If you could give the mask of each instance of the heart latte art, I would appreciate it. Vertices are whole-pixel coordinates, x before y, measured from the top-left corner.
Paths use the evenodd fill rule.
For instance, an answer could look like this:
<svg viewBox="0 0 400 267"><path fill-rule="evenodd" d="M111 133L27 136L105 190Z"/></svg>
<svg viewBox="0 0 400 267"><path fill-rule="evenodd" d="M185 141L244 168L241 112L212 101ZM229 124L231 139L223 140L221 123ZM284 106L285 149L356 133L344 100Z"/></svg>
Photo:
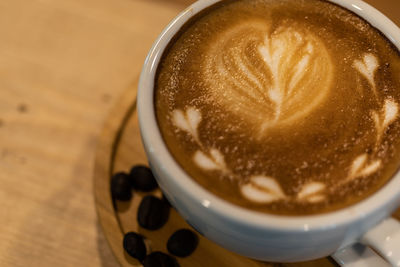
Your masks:
<svg viewBox="0 0 400 267"><path fill-rule="evenodd" d="M400 53L381 33L356 15L332 3L320 0L226 0L218 3L202 12L186 23L173 39L163 55L155 79L155 104L157 119L163 138L169 150L179 164L193 180L212 193L236 205L261 212L292 215L323 213L349 206L369 196L384 186L399 168L400 156Z"/></svg>
<svg viewBox="0 0 400 267"><path fill-rule="evenodd" d="M267 23L260 21L250 21L231 28L218 36L210 44L205 63L202 70L211 97L233 113L245 118L258 126L261 134L270 127L290 123L305 116L323 102L329 92L333 75L333 68L329 54L322 41L310 32L297 30L295 26L281 26L272 33Z"/></svg>

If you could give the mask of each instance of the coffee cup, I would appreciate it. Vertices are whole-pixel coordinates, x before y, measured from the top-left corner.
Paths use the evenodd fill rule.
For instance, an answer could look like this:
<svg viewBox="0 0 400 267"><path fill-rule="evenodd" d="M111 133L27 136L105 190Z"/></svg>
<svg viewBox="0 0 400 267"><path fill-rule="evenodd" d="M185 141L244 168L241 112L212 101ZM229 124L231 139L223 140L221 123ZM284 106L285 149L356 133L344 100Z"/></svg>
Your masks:
<svg viewBox="0 0 400 267"><path fill-rule="evenodd" d="M337 209L321 213L293 215L264 213L233 204L210 192L190 177L188 173L176 160L168 148L158 125L155 104L155 81L160 60L171 42L184 25L202 11L220 1L213 0L197 1L176 17L159 36L150 51L144 65L140 79L137 103L140 129L143 143L151 167L161 188L171 203L188 223L205 237L230 250L250 258L266 261L285 262L303 261L331 255L337 251L358 242L372 247L394 265L400 265L400 224L389 216L400 204L400 173L396 173L376 191L356 203ZM330 2L352 12L365 20L382 33L400 51L400 29L372 6L358 0L331 0ZM357 166L365 162L365 157L358 157L353 166ZM369 62L370 58L366 57L363 62ZM294 118L288 113L287 120Z"/></svg>

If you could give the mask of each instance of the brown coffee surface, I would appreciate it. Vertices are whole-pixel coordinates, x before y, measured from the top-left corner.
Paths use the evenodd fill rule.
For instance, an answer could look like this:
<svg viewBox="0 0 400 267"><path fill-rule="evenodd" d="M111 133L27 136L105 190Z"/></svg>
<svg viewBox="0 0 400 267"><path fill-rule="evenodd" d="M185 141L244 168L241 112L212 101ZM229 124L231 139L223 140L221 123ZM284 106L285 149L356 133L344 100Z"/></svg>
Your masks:
<svg viewBox="0 0 400 267"><path fill-rule="evenodd" d="M339 209L361 201L382 187L400 167L400 125L399 114L400 92L400 53L380 32L358 16L334 4L317 0L229 0L220 2L205 10L187 22L173 39L163 54L155 80L155 104L158 123L163 137L172 155L180 165L197 183L217 196L237 205L265 213L296 215L321 213Z"/></svg>

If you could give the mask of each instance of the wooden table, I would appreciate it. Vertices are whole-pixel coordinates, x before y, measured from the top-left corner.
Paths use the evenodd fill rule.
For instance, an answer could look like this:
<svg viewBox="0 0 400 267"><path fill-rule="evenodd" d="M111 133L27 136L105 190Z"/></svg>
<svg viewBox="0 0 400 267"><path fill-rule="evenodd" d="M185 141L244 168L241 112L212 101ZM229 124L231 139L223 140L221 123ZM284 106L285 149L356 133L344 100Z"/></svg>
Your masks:
<svg viewBox="0 0 400 267"><path fill-rule="evenodd" d="M142 63L153 41L167 23L193 0L0 0L0 7L0 234L0 266L118 266L103 235L96 217L92 187L94 154L98 137L110 109L124 90L137 82ZM400 25L400 2L396 0L367 0L370 2Z"/></svg>

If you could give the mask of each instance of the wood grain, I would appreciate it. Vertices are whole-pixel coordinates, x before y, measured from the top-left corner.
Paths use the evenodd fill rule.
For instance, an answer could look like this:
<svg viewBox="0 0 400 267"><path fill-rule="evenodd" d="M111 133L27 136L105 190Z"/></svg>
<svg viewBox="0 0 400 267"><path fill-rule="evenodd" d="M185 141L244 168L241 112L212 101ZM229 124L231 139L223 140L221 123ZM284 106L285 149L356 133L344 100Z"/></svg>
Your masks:
<svg viewBox="0 0 400 267"><path fill-rule="evenodd" d="M92 185L95 151L105 120L124 92L135 83L148 50L156 37L170 20L192 0L1 0L0 5L0 200L2 204L0 211L0 266L118 266L117 262L109 249L96 216ZM400 25L400 8L398 0L366 0L376 6Z"/></svg>
<svg viewBox="0 0 400 267"><path fill-rule="evenodd" d="M0 96L0 200L2 204L0 211L0 266L117 266L116 262L109 249L97 221L92 190L94 153L103 122L121 93L135 82L147 53L153 41L162 29L183 7L168 0L163 4L149 1L111 0L5 0L0 2Z"/></svg>

